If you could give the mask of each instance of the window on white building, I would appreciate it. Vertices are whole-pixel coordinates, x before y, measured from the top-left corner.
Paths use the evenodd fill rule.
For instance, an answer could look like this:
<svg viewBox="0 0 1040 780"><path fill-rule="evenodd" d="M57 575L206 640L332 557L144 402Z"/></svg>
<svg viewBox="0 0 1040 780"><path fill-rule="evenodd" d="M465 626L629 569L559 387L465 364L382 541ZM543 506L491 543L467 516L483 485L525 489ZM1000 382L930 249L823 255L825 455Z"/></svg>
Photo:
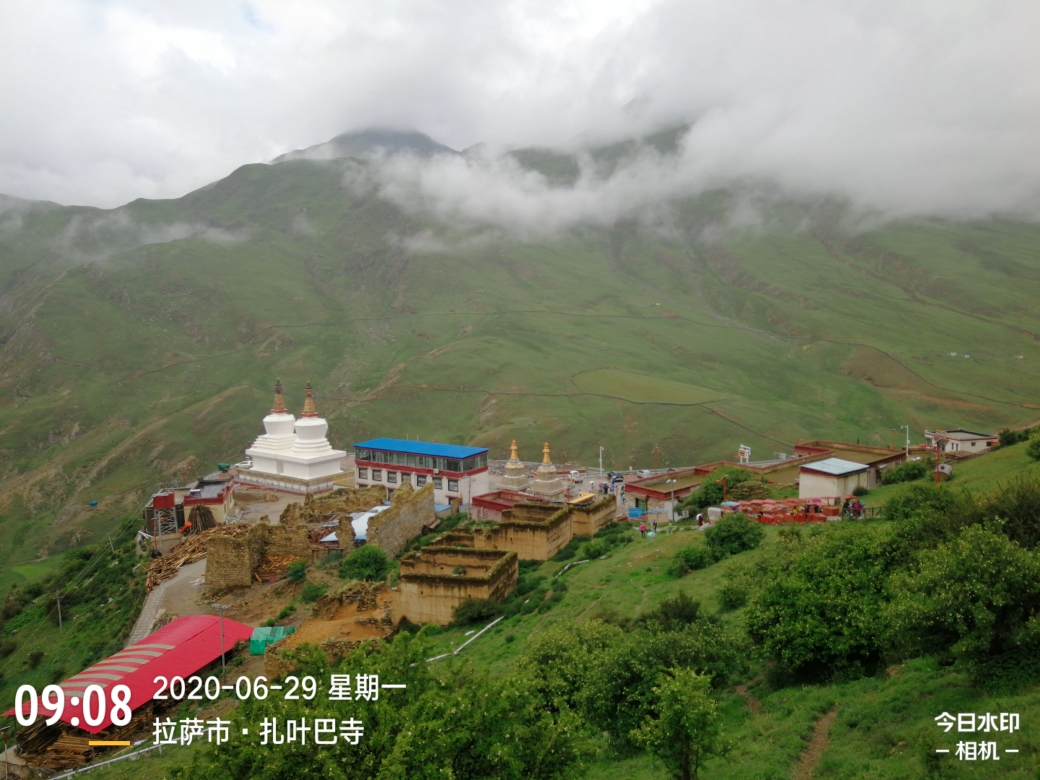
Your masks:
<svg viewBox="0 0 1040 780"><path fill-rule="evenodd" d="M372 471L372 479L375 481L382 481L382 470L373 468Z"/></svg>
<svg viewBox="0 0 1040 780"><path fill-rule="evenodd" d="M459 481L454 479L448 479L448 492L458 492L459 488Z"/></svg>
<svg viewBox="0 0 1040 780"><path fill-rule="evenodd" d="M433 479L435 489L439 490L443 489L443 478L434 476Z"/></svg>
<svg viewBox="0 0 1040 780"><path fill-rule="evenodd" d="M387 471L387 482L392 484L398 482L398 476L397 472Z"/></svg>
<svg viewBox="0 0 1040 780"><path fill-rule="evenodd" d="M358 474L357 475L359 479L367 479L367 475L368 469L366 468L358 468L357 470Z"/></svg>
<svg viewBox="0 0 1040 780"><path fill-rule="evenodd" d="M411 474L406 472L401 472L400 477L401 475L401 481L402 485L405 484L411 484Z"/></svg>
<svg viewBox="0 0 1040 780"><path fill-rule="evenodd" d="M428 478L426 475L418 474L416 476L416 487L423 487L426 483Z"/></svg>

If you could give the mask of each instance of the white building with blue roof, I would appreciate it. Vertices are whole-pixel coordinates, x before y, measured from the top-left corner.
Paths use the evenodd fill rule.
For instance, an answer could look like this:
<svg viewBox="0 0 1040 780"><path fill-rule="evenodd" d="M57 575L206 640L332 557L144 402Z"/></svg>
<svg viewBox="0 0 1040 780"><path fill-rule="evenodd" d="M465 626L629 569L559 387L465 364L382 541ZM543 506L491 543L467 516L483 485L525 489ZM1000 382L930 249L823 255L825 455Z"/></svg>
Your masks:
<svg viewBox="0 0 1040 780"><path fill-rule="evenodd" d="M448 504L456 501L462 504L470 504L473 496L490 492L487 448L387 438L378 438L355 444L355 480L358 487L379 485L392 491L407 483L417 489L432 481L435 504Z"/></svg>

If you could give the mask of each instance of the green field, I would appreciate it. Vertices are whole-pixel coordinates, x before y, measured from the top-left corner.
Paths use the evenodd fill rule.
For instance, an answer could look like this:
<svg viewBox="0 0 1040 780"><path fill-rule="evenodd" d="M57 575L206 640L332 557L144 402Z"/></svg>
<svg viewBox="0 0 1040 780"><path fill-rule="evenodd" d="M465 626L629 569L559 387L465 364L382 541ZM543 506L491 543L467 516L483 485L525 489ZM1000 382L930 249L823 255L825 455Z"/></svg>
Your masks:
<svg viewBox="0 0 1040 780"><path fill-rule="evenodd" d="M615 369L599 369L581 373L572 378L574 383L584 392L618 398L638 404L687 405L699 405L715 400L721 400L719 394L706 389L657 377L642 375Z"/></svg>

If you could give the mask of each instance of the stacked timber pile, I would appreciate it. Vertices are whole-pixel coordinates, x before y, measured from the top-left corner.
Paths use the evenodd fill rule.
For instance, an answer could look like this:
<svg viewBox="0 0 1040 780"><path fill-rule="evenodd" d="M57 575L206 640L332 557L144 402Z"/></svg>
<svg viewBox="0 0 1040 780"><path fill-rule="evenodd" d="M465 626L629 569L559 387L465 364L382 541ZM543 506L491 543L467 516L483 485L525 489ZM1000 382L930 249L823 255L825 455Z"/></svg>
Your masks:
<svg viewBox="0 0 1040 780"><path fill-rule="evenodd" d="M295 561L300 560L297 556L287 555L274 555L265 557L255 572L256 579L261 582L269 582L282 577L286 574L290 565Z"/></svg>
<svg viewBox="0 0 1040 780"><path fill-rule="evenodd" d="M36 768L56 770L76 768L94 759L98 754L106 752L108 748L93 748L88 744L90 740L119 741L147 734L155 718L155 702L148 702L134 712L130 722L120 727L112 725L95 736L63 722L48 727L43 719L17 732L17 752L27 765Z"/></svg>
<svg viewBox="0 0 1040 780"><path fill-rule="evenodd" d="M175 575L181 566L203 559L206 555L208 541L211 536L240 536L246 534L252 526L245 524L236 524L216 527L201 533L188 536L183 542L164 556L152 560L149 567L146 582L146 590L151 590L165 580Z"/></svg>

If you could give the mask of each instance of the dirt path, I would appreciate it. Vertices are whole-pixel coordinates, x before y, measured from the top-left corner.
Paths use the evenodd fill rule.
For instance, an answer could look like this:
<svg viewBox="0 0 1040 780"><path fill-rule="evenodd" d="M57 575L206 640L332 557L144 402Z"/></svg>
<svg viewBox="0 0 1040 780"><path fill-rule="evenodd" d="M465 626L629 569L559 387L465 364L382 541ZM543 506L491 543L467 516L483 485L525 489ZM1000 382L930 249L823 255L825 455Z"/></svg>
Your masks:
<svg viewBox="0 0 1040 780"><path fill-rule="evenodd" d="M813 773L829 744L829 730L837 718L837 709L835 708L819 719L816 724L813 735L806 749L801 756L798 767L793 776L794 780L811 780Z"/></svg>
<svg viewBox="0 0 1040 780"><path fill-rule="evenodd" d="M742 684L736 686L734 690L739 695L744 698L752 714L756 716L761 715L761 705L758 699L748 691L748 684Z"/></svg>

